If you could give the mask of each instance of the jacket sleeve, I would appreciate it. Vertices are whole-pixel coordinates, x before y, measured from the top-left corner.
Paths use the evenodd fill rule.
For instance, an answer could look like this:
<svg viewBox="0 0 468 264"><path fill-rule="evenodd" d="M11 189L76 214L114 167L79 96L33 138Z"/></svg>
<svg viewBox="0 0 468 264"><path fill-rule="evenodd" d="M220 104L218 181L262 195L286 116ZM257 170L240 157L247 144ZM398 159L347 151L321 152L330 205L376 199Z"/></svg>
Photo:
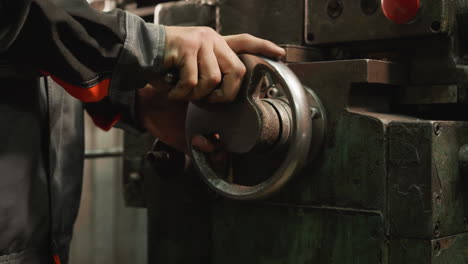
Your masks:
<svg viewBox="0 0 468 264"><path fill-rule="evenodd" d="M153 77L161 72L162 57L164 53L165 37L164 27L144 22L141 18L121 10L104 13L94 9L84 0L0 0L0 56L6 58L8 62L17 65L26 65L35 69L45 75L49 75L69 93L84 102L89 103L105 101L104 106L111 105L113 110L103 109L100 119L109 119L108 122L114 123L125 111L130 118L135 118L134 106L136 89L143 87Z"/></svg>

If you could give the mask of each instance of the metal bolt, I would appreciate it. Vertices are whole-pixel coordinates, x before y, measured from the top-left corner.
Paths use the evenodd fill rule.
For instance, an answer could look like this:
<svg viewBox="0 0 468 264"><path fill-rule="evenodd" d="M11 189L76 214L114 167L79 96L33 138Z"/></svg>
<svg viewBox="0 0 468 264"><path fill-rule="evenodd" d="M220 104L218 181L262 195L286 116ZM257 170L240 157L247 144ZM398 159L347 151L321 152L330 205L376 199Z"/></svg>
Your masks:
<svg viewBox="0 0 468 264"><path fill-rule="evenodd" d="M137 172L131 172L129 175L129 177L131 180L136 181L140 179L140 174Z"/></svg>
<svg viewBox="0 0 468 264"><path fill-rule="evenodd" d="M440 31L442 27L441 22L439 21L434 21L432 22L430 27L433 32L436 33L440 32Z"/></svg>
<svg viewBox="0 0 468 264"><path fill-rule="evenodd" d="M281 93L279 89L274 86L272 86L267 90L267 94L268 98L275 98L281 96Z"/></svg>
<svg viewBox="0 0 468 264"><path fill-rule="evenodd" d="M312 119L315 119L319 117L320 110L316 107L311 107L309 108L311 115Z"/></svg>
<svg viewBox="0 0 468 264"><path fill-rule="evenodd" d="M438 255L440 251L440 244L439 242L435 242L433 246L433 249L434 255Z"/></svg>
<svg viewBox="0 0 468 264"><path fill-rule="evenodd" d="M362 10L364 14L369 15L373 15L378 9L379 5L377 0L361 0L361 10Z"/></svg>
<svg viewBox="0 0 468 264"><path fill-rule="evenodd" d="M434 235L437 237L441 236L440 235L440 223L441 222L437 221L434 226Z"/></svg>
<svg viewBox="0 0 468 264"><path fill-rule="evenodd" d="M342 0L331 0L328 2L327 9L327 13L330 18L335 19L339 17L342 13L343 9L343 4Z"/></svg>
<svg viewBox="0 0 468 264"><path fill-rule="evenodd" d="M441 131L441 128L440 123L435 123L434 126L434 131L435 135L440 135Z"/></svg>
<svg viewBox="0 0 468 264"><path fill-rule="evenodd" d="M307 41L314 41L315 39L315 35L313 33L309 32L307 35Z"/></svg>

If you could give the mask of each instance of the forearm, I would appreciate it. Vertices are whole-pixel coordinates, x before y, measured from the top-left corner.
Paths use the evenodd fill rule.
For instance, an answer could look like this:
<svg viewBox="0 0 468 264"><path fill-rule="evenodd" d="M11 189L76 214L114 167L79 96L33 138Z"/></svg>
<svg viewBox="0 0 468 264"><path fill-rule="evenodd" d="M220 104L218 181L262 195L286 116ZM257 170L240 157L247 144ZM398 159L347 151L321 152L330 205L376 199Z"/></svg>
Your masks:
<svg viewBox="0 0 468 264"><path fill-rule="evenodd" d="M97 101L106 96L108 87L102 84L109 83L112 70L116 64L125 40L125 13L121 11L106 14L102 14L94 10L84 1L68 1L73 4L73 11L66 10L71 4L60 6L51 1L45 0L26 0L14 1L2 0L2 12L10 17L14 16L13 20L2 24L2 32L8 32L1 40L1 51L11 64L28 65L44 73L48 73L55 77L62 86L73 95L84 101ZM90 89L101 83L101 88Z"/></svg>
<svg viewBox="0 0 468 264"><path fill-rule="evenodd" d="M135 90L143 87L148 81L160 72L165 41L164 27L145 23L139 18L121 10L105 13L94 10L83 0L0 0L0 56L8 58L10 63L30 66L43 73L49 75L72 95L85 102L97 102L105 99L113 104L115 109L126 108L133 117Z"/></svg>
<svg viewBox="0 0 468 264"><path fill-rule="evenodd" d="M30 65L53 75L67 83L82 87L89 87L107 78L111 78L114 71L136 75L128 81L118 76L120 81L127 81L123 86L133 86L133 80L145 78L159 70L158 62L163 53L164 43L164 33L162 27L143 23L143 21L120 10L104 13L94 10L83 0L64 0L60 1L40 0L0 0L0 11L2 22L0 26L0 53L10 59L12 63Z"/></svg>

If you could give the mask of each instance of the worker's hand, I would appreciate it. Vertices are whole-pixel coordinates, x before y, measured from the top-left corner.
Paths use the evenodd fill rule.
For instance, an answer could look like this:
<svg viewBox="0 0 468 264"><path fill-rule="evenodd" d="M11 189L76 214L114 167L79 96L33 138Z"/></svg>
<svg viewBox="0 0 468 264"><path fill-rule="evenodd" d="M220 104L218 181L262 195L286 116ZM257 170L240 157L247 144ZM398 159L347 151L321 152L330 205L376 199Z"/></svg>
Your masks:
<svg viewBox="0 0 468 264"><path fill-rule="evenodd" d="M185 124L188 102L184 101L168 99L167 91L170 89L170 85L161 81L157 81L152 85L148 85L138 91L138 102L137 104L139 116L143 125L149 133L168 145L182 152L186 152ZM221 147L216 138L209 138L199 135L195 135L192 140L192 145L201 151L209 153L217 152Z"/></svg>
<svg viewBox="0 0 468 264"><path fill-rule="evenodd" d="M228 102L233 100L236 96L241 84L246 70L243 64L240 60L237 55L242 53L255 54L273 58L278 58L285 55L285 50L281 48L269 41L257 38L247 34L235 35L223 37L212 29L207 27L174 27L166 26L166 48L164 58L164 66L165 70L177 70L179 73L179 80L173 89L171 89L168 95L168 99L181 100L199 100L206 97L208 102ZM215 90L220 84L221 86Z"/></svg>
<svg viewBox="0 0 468 264"><path fill-rule="evenodd" d="M143 125L151 134L167 144L181 151L186 151L185 122L188 101L199 100L205 98L210 102L227 102L233 100L237 95L245 73L245 67L236 54L244 53L261 55L274 58L285 56L285 51L271 42L245 34L222 37L211 28L199 27L166 27L166 49L164 59L164 66L166 70L179 70L179 80L175 86L166 83L160 78L155 80L144 88L138 91L138 115ZM212 140L204 141L196 135L192 143L198 149L205 152L215 152L219 147L212 144ZM220 89L214 89L221 83Z"/></svg>
<svg viewBox="0 0 468 264"><path fill-rule="evenodd" d="M187 111L188 101L172 100L168 98L168 92L172 86L161 80L155 80L152 85L148 85L138 91L137 113L139 114L139 118L144 128L151 134L166 144L180 151L185 152L186 150L185 127L185 119Z"/></svg>

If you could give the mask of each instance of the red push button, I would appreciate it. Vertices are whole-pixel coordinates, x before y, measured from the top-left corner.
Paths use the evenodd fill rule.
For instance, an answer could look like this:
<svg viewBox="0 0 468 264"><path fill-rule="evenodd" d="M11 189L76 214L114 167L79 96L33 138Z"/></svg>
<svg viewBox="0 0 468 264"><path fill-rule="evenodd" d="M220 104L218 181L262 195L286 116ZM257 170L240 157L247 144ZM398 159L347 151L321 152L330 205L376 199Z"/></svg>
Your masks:
<svg viewBox="0 0 468 264"><path fill-rule="evenodd" d="M421 0L382 0L382 9L385 16L390 20L398 24L403 24L407 23L411 21L416 17L421 6Z"/></svg>

